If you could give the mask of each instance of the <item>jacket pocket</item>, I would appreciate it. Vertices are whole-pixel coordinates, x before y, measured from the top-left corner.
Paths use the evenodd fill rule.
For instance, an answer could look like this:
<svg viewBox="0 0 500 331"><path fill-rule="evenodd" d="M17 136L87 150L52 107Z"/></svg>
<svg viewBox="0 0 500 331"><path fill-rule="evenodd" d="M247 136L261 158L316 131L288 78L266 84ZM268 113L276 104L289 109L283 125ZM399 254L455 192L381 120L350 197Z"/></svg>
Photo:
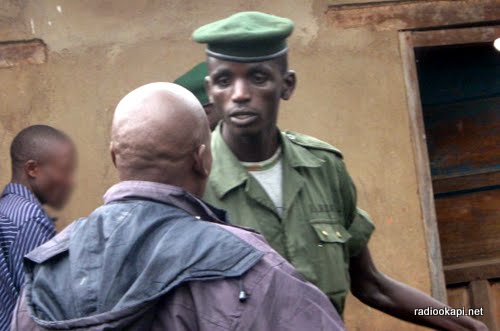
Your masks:
<svg viewBox="0 0 500 331"><path fill-rule="evenodd" d="M348 243L352 236L341 223L332 219L313 219L308 221L316 235L316 244L311 247L311 252L315 255L312 260L314 261L317 285L331 300L339 311L343 311L344 301L350 287Z"/></svg>
<svg viewBox="0 0 500 331"><path fill-rule="evenodd" d="M318 219L314 219L309 221L317 235L320 242L323 243L335 243L344 244L351 238L351 234L339 223L330 220Z"/></svg>

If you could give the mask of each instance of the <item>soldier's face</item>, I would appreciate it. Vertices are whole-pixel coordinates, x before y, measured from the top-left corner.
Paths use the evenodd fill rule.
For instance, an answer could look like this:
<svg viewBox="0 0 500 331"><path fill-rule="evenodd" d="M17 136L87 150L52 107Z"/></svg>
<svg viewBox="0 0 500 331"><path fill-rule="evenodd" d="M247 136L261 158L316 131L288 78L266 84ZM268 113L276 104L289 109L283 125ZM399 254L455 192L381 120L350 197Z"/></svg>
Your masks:
<svg viewBox="0 0 500 331"><path fill-rule="evenodd" d="M209 58L208 62L210 74L207 83L208 91L216 108L221 112L225 127L236 134L254 135L264 130L274 129L276 125L280 100L289 98L295 84L295 77L292 71L284 73L282 68L274 60L254 63L242 63L225 61L214 58ZM288 75L293 75L293 88L289 85Z"/></svg>

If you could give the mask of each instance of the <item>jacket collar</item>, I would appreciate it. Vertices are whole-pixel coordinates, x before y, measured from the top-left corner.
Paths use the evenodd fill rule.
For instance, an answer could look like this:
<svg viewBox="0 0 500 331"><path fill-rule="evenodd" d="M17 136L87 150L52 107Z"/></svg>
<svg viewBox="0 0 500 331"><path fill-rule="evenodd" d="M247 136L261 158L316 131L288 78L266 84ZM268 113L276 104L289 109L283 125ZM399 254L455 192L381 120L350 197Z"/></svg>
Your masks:
<svg viewBox="0 0 500 331"><path fill-rule="evenodd" d="M221 133L222 127L222 121L212 133L212 139L211 146L213 157L213 165L211 177L211 183L215 189L217 195L220 199L229 191L241 185L247 181L249 174L245 168L232 152L224 140ZM307 167L318 167L322 165L324 161L313 154L306 148L293 142L295 138L292 133L281 132L280 135L283 151L282 156L285 160L284 164L289 164L292 168Z"/></svg>
<svg viewBox="0 0 500 331"><path fill-rule="evenodd" d="M248 173L244 167L232 152L224 140L221 132L222 126L222 122L220 122L212 134L211 148L212 150L213 160L212 171L210 177L212 183L219 198L225 195L229 191L245 183L248 178Z"/></svg>
<svg viewBox="0 0 500 331"><path fill-rule="evenodd" d="M140 199L151 200L160 202L175 206L189 213L197 218L201 218L205 220L223 224L227 223L225 211L216 208L199 199L183 189L179 187L160 183L144 181L122 181L112 186L105 194L103 198L105 204L111 203L117 201L131 199Z"/></svg>

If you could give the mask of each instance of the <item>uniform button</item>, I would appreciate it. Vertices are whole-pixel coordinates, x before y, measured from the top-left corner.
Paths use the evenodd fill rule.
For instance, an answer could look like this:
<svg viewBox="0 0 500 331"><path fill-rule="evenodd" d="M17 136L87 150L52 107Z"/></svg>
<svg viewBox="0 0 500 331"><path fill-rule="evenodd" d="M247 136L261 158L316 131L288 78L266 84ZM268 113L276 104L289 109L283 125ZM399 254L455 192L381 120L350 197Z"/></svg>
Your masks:
<svg viewBox="0 0 500 331"><path fill-rule="evenodd" d="M200 219L202 218L199 216L195 216L195 218L199 220Z"/></svg>
<svg viewBox="0 0 500 331"><path fill-rule="evenodd" d="M340 238L342 237L342 234L338 231L336 231L336 235Z"/></svg>
<svg viewBox="0 0 500 331"><path fill-rule="evenodd" d="M328 232L324 230L322 230L322 234L326 236L328 236Z"/></svg>

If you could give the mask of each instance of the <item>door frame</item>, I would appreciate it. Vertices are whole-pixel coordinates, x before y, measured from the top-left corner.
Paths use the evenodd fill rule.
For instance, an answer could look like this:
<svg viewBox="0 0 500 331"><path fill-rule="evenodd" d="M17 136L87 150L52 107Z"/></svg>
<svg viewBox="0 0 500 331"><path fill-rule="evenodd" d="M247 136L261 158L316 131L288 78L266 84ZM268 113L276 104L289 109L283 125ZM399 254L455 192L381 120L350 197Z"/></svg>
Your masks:
<svg viewBox="0 0 500 331"><path fill-rule="evenodd" d="M418 31L399 31L400 47L409 115L411 136L416 170L418 191L427 247L427 258L430 272L431 288L431 293L434 298L446 303L447 299L446 286L442 262L441 249L434 201L434 197L426 139L415 57L415 48L420 47L455 45L485 42L492 42L500 36L500 25L451 28L441 28Z"/></svg>

